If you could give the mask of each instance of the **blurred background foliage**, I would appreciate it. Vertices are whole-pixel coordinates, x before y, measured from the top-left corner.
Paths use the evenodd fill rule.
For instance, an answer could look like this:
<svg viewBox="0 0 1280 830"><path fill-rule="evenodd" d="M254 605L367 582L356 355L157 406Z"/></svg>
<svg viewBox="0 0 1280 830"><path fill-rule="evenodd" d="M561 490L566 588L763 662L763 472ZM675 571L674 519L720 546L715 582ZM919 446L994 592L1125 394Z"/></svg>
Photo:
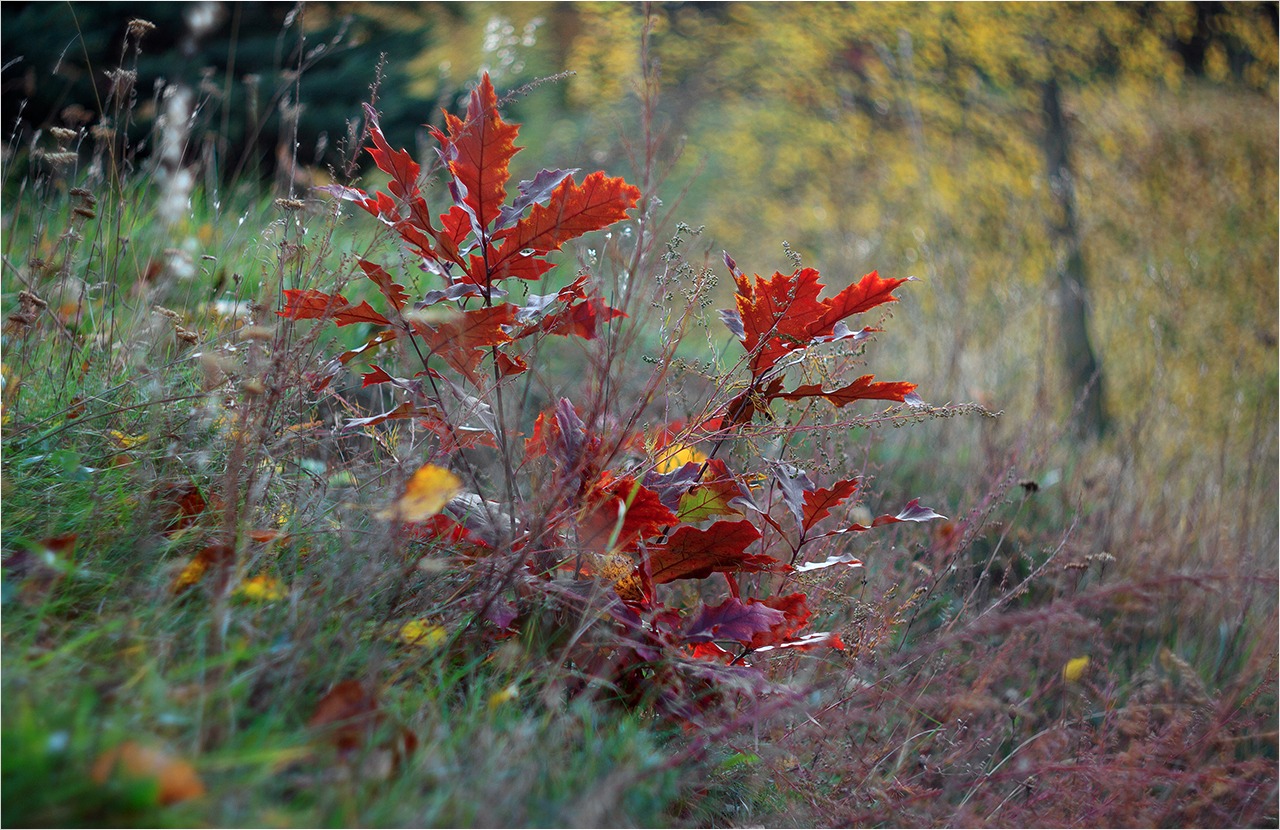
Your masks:
<svg viewBox="0 0 1280 830"><path fill-rule="evenodd" d="M1204 498L1207 510L1274 516L1277 457L1277 6L1246 3L1014 4L529 3L318 3L294 4L4 4L4 119L13 151L43 128L85 117L69 105L108 98L107 67L137 65L139 108L132 128L144 137L169 84L197 88L206 144L190 148L210 181L235 181L244 170L269 175L296 150L303 184L359 174L352 162L361 103L374 95L389 137L426 155L426 126L457 105L484 69L504 92L534 85L509 103L510 119L525 124L514 175L527 178L540 167L589 165L635 178L644 147L641 99L645 61L657 71L661 92L653 127L668 174L660 191L673 220L706 227L700 241L712 266L727 249L749 273L788 269L785 240L837 288L867 271L918 276L877 356L877 374L914 380L931 403L975 401L1006 413L997 428L1012 437L1033 423L1110 446L1108 474L1160 492L1159 504ZM133 15L156 23L135 59L121 52L125 23ZM960 448L989 425L944 424ZM1091 413L1086 388L1092 376L1103 391ZM575 74L552 83L533 83L567 69ZM1072 364L1078 348L1094 362Z"/></svg>

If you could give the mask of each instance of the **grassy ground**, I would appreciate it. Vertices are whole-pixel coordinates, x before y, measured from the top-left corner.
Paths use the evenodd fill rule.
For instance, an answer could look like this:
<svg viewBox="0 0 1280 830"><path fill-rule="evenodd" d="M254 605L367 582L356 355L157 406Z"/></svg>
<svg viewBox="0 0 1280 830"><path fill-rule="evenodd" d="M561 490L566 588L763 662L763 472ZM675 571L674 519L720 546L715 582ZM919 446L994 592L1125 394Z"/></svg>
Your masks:
<svg viewBox="0 0 1280 830"><path fill-rule="evenodd" d="M163 173L145 163L127 171L103 145L70 160L52 136L38 153L8 153L4 169L3 615L3 825L534 826L758 825L1273 826L1277 820L1275 470L1230 477L1205 453L1184 460L1168 477L1209 482L1203 489L1160 487L1141 464L1141 430L1083 449L1065 440L1047 411L1011 422L970 415L889 429L819 433L796 442L817 469L863 471L878 503L919 497L950 515L948 522L887 531L860 551L867 569L802 578L821 630L840 630L847 648L762 659L771 695L723 709L699 731L581 683L581 668L564 659L562 621L551 608L501 643L471 637L473 570L377 519L420 454L422 436L403 424L352 435L335 424L382 407L351 385L337 398L310 391L310 378L335 352L360 344L362 332L282 323L274 314L283 288L339 289L366 251L385 261L396 245L317 197L295 204L263 196L256 184L225 192L196 187L188 214L165 208ZM152 748L151 775L108 774L121 745ZM672 397L700 382L697 371L672 379Z"/></svg>

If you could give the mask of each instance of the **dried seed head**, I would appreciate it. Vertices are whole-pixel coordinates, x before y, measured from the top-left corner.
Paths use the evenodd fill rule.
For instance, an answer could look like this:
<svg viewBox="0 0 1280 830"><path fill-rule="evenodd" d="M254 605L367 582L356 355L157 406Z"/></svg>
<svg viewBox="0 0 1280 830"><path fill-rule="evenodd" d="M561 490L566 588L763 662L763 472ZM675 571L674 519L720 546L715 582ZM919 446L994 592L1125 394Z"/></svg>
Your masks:
<svg viewBox="0 0 1280 830"><path fill-rule="evenodd" d="M248 326L239 330L239 334L242 339L263 342L269 342L274 339L275 332L273 328L265 326Z"/></svg>
<svg viewBox="0 0 1280 830"><path fill-rule="evenodd" d="M46 152L38 155L55 168L61 169L72 165L78 160L79 156L74 152L67 151L63 152Z"/></svg>
<svg viewBox="0 0 1280 830"><path fill-rule="evenodd" d="M47 302L42 299L33 293L25 290L19 291L19 303L24 306L29 306L42 309L47 307Z"/></svg>
<svg viewBox="0 0 1280 830"><path fill-rule="evenodd" d="M143 19L137 18L129 21L127 28L128 35L140 39L148 33L156 28L156 25L150 21Z"/></svg>
<svg viewBox="0 0 1280 830"><path fill-rule="evenodd" d="M75 139L79 134L77 130L61 127L52 127L49 132L60 145L65 147L65 145Z"/></svg>
<svg viewBox="0 0 1280 830"><path fill-rule="evenodd" d="M293 199L279 198L274 201L275 206L283 210L290 211L294 211L301 210L304 206L304 201L297 199Z"/></svg>
<svg viewBox="0 0 1280 830"><path fill-rule="evenodd" d="M111 85L110 95L117 101L122 101L130 97L137 80L137 71L121 69L114 69L104 72Z"/></svg>
<svg viewBox="0 0 1280 830"><path fill-rule="evenodd" d="M94 113L83 106L79 104L72 104L62 109L60 116L64 123L74 126L80 126L88 123L94 119Z"/></svg>

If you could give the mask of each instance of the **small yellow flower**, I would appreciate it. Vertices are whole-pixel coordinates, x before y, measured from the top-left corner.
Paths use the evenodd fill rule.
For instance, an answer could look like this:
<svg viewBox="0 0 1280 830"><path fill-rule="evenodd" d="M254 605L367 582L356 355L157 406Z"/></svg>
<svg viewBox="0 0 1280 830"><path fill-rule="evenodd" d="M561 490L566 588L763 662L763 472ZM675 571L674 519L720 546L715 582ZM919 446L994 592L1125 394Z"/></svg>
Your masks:
<svg viewBox="0 0 1280 830"><path fill-rule="evenodd" d="M1090 663L1090 659L1087 655L1070 659L1063 668L1063 677L1066 682L1073 683L1080 681L1088 667Z"/></svg>
<svg viewBox="0 0 1280 830"><path fill-rule="evenodd" d="M448 638L448 631L442 626L430 623L423 619L416 619L406 622L399 631L399 639L405 643L431 649L439 646Z"/></svg>
<svg viewBox="0 0 1280 830"><path fill-rule="evenodd" d="M273 577L261 573L244 581L236 590L236 594L252 601L268 602L284 598L285 594L283 587L279 581Z"/></svg>

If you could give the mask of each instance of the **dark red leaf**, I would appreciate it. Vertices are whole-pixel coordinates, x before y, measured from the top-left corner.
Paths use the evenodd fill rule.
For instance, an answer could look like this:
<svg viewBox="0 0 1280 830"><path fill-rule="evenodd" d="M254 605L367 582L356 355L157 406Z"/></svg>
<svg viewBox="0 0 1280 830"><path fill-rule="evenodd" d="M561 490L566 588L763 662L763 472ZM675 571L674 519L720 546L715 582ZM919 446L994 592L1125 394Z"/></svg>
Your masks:
<svg viewBox="0 0 1280 830"><path fill-rule="evenodd" d="M403 308L408 299L408 295L403 286L395 282L389 273L381 266L365 260L361 259L357 262L369 279L375 283L394 308L398 310Z"/></svg>
<svg viewBox="0 0 1280 830"><path fill-rule="evenodd" d="M367 301L363 301L357 306L352 306L342 294L331 295L312 289L285 289L286 307L276 315L292 319L331 319L339 326L361 323L372 323L386 325L390 322L370 306Z"/></svg>
<svg viewBox="0 0 1280 830"><path fill-rule="evenodd" d="M612 550L623 550L633 547L638 540L655 536L665 528L676 523L676 516L660 502L657 494L628 477L616 479L605 472L586 497L586 505L579 517L578 528L578 542L583 549L601 552Z"/></svg>
<svg viewBox="0 0 1280 830"><path fill-rule="evenodd" d="M761 604L782 614L783 618L767 631L758 633L750 640L749 647L753 650L768 646L775 646L794 638L798 632L806 626L812 617L812 612L808 607L806 595L802 593L771 597L764 600L751 600L752 605Z"/></svg>
<svg viewBox="0 0 1280 830"><path fill-rule="evenodd" d="M371 370L362 376L362 388L383 383L396 383L397 379L375 364L371 364Z"/></svg>
<svg viewBox="0 0 1280 830"><path fill-rule="evenodd" d="M386 329L374 335L362 345L344 352L338 356L337 360L342 364L346 364L353 358L367 351L376 352L380 346L395 339L397 335L397 329Z"/></svg>
<svg viewBox="0 0 1280 830"><path fill-rule="evenodd" d="M912 499L898 514L892 515L885 514L874 519L870 525L854 524L846 528L826 535L835 535L841 533L866 531L881 526L903 522L920 522L947 518L931 509L919 504L919 499Z"/></svg>
<svg viewBox="0 0 1280 830"><path fill-rule="evenodd" d="M410 402L406 401L387 412L368 417L349 419L344 425L344 429L355 429L379 424L389 420L406 419L423 413Z"/></svg>
<svg viewBox="0 0 1280 830"><path fill-rule="evenodd" d="M508 342L512 339L502 327L513 323L517 307L511 304L503 304L464 311L443 322L431 323L416 320L412 323L415 333L420 336L432 353L437 354L454 368L474 381L474 370L484 355L479 349Z"/></svg>
<svg viewBox="0 0 1280 830"><path fill-rule="evenodd" d="M665 544L654 547L650 552L649 565L653 584L663 584L679 579L701 579L716 573L786 572L790 567L764 554L747 554L745 550L762 536L751 522L745 520L736 522L718 521L705 530L683 525L673 532Z"/></svg>
<svg viewBox="0 0 1280 830"><path fill-rule="evenodd" d="M858 485L858 479L837 481L831 488L817 488L804 494L802 530L807 531L856 492Z"/></svg>
<svg viewBox="0 0 1280 830"><path fill-rule="evenodd" d="M823 391L821 385L816 384L801 386L791 392L776 396L785 400L799 400L810 397L822 397L838 408L858 400L870 399L904 402L907 396L917 388L916 384L908 382L873 382L874 375L864 375L847 386L831 391Z"/></svg>
<svg viewBox="0 0 1280 830"><path fill-rule="evenodd" d="M376 111L370 105L364 104L364 110L369 123L370 136L374 144L368 151L379 168L391 177L389 188L394 195L406 200L418 195L419 190L417 182L420 173L420 167L406 150L395 150L388 143L382 133Z"/></svg>

